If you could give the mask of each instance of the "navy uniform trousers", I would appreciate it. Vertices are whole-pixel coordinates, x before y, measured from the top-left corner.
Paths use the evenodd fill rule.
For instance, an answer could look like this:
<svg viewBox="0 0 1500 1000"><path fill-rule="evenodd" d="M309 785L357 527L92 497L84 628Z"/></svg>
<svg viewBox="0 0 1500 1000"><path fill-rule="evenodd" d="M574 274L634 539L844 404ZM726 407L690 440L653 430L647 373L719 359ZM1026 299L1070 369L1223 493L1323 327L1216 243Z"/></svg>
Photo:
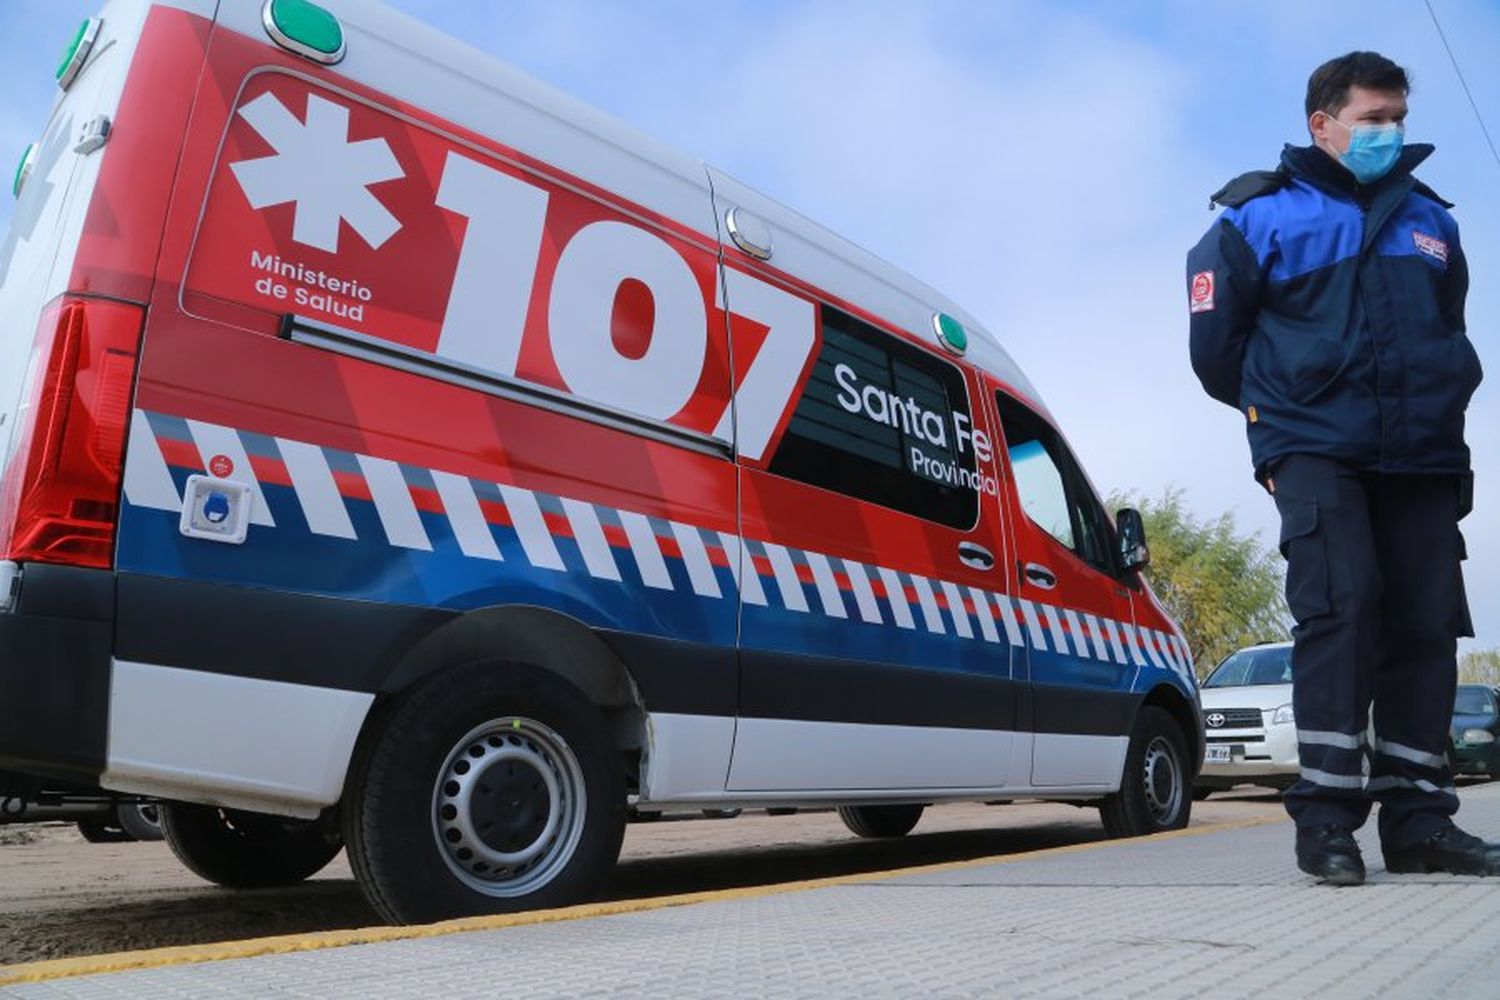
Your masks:
<svg viewBox="0 0 1500 1000"><path fill-rule="evenodd" d="M1272 465L1268 482L1282 520L1280 548L1288 563L1286 595L1294 620L1293 705L1299 741L1300 779L1285 793L1285 807L1300 828L1333 824L1353 831L1364 823L1374 802L1380 802L1379 831L1384 848L1403 848L1448 825L1459 805L1446 755L1456 686L1456 639L1471 632L1461 572L1464 545L1459 531L1459 478L1443 476L1399 476L1362 473L1327 458L1293 454Z"/></svg>

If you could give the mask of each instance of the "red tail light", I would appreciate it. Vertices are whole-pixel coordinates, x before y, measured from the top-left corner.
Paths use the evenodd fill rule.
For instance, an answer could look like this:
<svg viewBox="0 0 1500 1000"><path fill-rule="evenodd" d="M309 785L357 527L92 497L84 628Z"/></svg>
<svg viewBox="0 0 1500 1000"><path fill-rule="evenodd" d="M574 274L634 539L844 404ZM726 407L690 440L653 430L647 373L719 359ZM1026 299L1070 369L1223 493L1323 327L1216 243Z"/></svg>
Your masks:
<svg viewBox="0 0 1500 1000"><path fill-rule="evenodd" d="M142 307L105 300L63 297L45 308L36 337L31 372L18 416L16 443L0 484L0 558L107 568L112 564L127 424L144 316Z"/></svg>

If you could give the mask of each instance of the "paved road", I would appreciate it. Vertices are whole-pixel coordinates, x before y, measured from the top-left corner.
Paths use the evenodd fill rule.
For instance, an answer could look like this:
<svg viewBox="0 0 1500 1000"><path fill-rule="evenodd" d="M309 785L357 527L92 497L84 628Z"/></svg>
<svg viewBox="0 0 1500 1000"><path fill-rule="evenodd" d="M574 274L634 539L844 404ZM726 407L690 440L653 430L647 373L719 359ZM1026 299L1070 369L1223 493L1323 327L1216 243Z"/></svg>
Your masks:
<svg viewBox="0 0 1500 1000"><path fill-rule="evenodd" d="M528 998L704 996L734 998L915 997L1201 1000L1362 1000L1373 997L1495 997L1500 976L1498 880L1445 875L1393 875L1383 870L1372 824L1359 833L1371 871L1369 885L1349 889L1315 885L1292 863L1289 823L1272 816L1135 840L1077 844L1050 850L797 884L604 904L419 927L379 928L70 960L0 969L0 992L24 1000L103 1000L146 996L359 999L371 997ZM1500 784L1463 788L1461 821L1492 838L1500 828Z"/></svg>
<svg viewBox="0 0 1500 1000"><path fill-rule="evenodd" d="M164 844L89 845L69 826L11 828L0 833L0 964L155 947L367 926L380 922L363 900L342 856L314 880L292 889L230 892L204 883L181 867ZM882 871L900 867L977 858L1094 841L1103 838L1096 810L1058 804L1020 803L1008 806L955 805L931 808L911 836L897 840L865 841L854 838L832 812L777 816L751 812L734 819L672 819L631 825L607 899L626 899ZM1194 824L1281 816L1278 798L1245 790L1195 804Z"/></svg>

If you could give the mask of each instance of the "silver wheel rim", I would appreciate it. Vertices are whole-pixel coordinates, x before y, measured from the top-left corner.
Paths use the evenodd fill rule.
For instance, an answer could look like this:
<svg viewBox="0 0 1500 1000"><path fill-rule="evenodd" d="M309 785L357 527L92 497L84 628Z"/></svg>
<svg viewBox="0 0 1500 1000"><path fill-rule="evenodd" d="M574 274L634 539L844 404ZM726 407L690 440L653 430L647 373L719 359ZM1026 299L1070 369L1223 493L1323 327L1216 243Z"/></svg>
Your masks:
<svg viewBox="0 0 1500 1000"><path fill-rule="evenodd" d="M1146 804L1153 820L1159 826L1169 826L1176 818L1180 809L1184 792L1180 767L1170 745L1165 738L1159 736L1152 739L1145 751L1143 763L1143 784Z"/></svg>
<svg viewBox="0 0 1500 1000"><path fill-rule="evenodd" d="M431 802L434 835L449 869L469 888L492 897L518 897L534 892L554 879L571 859L582 836L586 812L586 791L581 768L566 741L551 728L525 717L503 717L477 726L454 745L439 771Z"/></svg>

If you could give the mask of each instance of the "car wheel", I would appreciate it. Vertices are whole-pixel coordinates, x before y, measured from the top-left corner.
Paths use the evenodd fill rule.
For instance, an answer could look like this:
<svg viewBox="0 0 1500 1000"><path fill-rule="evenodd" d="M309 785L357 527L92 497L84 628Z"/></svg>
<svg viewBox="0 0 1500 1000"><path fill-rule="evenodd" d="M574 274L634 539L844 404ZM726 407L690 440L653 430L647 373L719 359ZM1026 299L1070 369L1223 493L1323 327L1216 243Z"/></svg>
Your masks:
<svg viewBox="0 0 1500 1000"><path fill-rule="evenodd" d="M77 820L76 825L80 833L88 843L113 843L126 842L132 839L129 835L122 830L108 825L108 821L103 818Z"/></svg>
<svg viewBox="0 0 1500 1000"><path fill-rule="evenodd" d="M627 812L624 767L603 713L572 686L547 671L520 663L483 663L441 672L383 711L360 752L346 798L344 822L351 863L366 898L385 920L402 923L565 905L596 897L618 858Z"/></svg>
<svg viewBox="0 0 1500 1000"><path fill-rule="evenodd" d="M174 854L190 870L206 880L230 888L260 888L292 885L307 879L327 865L342 848L337 837L316 820L300 820L197 804L170 802L159 805L161 831Z"/></svg>
<svg viewBox="0 0 1500 1000"><path fill-rule="evenodd" d="M1141 708L1131 734L1119 792L1106 797L1099 808L1107 835L1114 837L1132 837L1186 827L1190 815L1192 796L1189 791L1186 748L1182 732L1170 714L1159 707L1148 705Z"/></svg>
<svg viewBox="0 0 1500 1000"><path fill-rule="evenodd" d="M839 816L849 830L863 838L887 838L904 836L916 826L926 808L923 804L903 805L876 805L841 807L837 810Z"/></svg>
<svg viewBox="0 0 1500 1000"><path fill-rule="evenodd" d="M164 837L160 823L160 813L159 804L152 802L140 802L138 803L122 803L115 807L115 818L121 830L131 839L138 841L161 841Z"/></svg>
<svg viewBox="0 0 1500 1000"><path fill-rule="evenodd" d="M741 814L742 810L738 808L727 808L721 809L712 808L701 810L702 817L712 819L726 819L738 817Z"/></svg>

